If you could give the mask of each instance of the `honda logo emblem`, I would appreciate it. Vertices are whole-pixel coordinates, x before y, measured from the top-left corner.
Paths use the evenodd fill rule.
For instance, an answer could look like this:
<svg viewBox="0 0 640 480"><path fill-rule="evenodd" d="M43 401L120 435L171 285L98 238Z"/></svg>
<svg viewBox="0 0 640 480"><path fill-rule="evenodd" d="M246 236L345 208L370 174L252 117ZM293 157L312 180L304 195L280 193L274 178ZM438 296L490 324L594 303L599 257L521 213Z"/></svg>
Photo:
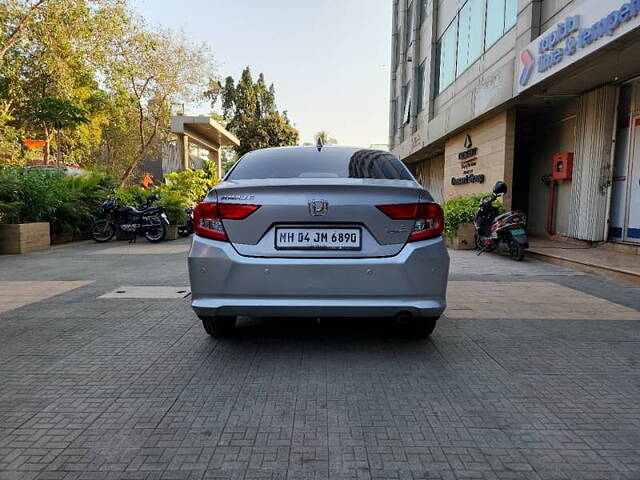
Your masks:
<svg viewBox="0 0 640 480"><path fill-rule="evenodd" d="M309 212L311 216L321 216L325 215L328 211L328 202L325 200L313 200L309 202Z"/></svg>

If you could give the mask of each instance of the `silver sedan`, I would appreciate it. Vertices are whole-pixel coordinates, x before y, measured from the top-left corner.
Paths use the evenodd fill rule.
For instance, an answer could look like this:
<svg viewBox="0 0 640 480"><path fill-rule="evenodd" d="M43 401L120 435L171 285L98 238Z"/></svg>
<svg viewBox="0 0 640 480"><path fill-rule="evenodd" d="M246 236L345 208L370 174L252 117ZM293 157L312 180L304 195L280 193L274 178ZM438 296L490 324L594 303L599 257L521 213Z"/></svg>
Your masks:
<svg viewBox="0 0 640 480"><path fill-rule="evenodd" d="M416 336L428 336L445 308L449 259L442 235L444 222L442 209L396 157L385 151L332 146L274 148L254 151L243 156L194 211L195 233L188 261L194 311L202 320L206 332L214 336L224 335L234 328L238 316L395 317Z"/></svg>

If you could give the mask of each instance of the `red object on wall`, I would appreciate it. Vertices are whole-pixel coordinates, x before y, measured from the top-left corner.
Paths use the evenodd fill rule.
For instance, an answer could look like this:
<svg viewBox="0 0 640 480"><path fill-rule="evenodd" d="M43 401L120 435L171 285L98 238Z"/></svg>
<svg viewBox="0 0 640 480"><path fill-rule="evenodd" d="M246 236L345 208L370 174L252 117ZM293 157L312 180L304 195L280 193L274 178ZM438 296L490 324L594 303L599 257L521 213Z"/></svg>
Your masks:
<svg viewBox="0 0 640 480"><path fill-rule="evenodd" d="M574 156L573 152L566 152L562 153L557 153L553 155L552 170L552 178L555 180L571 180L572 176Z"/></svg>

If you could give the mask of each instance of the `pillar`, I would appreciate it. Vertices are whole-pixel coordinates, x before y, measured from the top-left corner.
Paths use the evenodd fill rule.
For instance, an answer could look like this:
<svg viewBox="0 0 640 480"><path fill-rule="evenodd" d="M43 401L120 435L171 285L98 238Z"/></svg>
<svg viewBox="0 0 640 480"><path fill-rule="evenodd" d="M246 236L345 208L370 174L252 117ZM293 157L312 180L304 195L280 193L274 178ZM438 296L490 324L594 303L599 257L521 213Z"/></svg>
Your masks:
<svg viewBox="0 0 640 480"><path fill-rule="evenodd" d="M216 163L218 180L222 179L222 168L220 154L219 149L217 150L213 149L209 150L209 160Z"/></svg>
<svg viewBox="0 0 640 480"><path fill-rule="evenodd" d="M189 142L188 136L183 134L177 134L177 140L176 144L178 157L182 170L186 170L190 168Z"/></svg>

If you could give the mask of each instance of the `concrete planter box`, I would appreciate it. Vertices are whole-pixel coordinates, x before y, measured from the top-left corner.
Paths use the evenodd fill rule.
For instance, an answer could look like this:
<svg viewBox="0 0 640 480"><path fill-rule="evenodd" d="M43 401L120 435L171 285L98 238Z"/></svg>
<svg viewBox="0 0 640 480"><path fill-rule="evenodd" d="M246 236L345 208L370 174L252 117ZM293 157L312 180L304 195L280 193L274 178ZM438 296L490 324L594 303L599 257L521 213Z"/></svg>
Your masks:
<svg viewBox="0 0 640 480"><path fill-rule="evenodd" d="M178 237L178 226L176 225L169 225L166 227L166 231L165 240L176 240Z"/></svg>
<svg viewBox="0 0 640 480"><path fill-rule="evenodd" d="M48 249L51 243L50 234L50 226L48 222L40 222L38 223L10 224L0 224L0 254L18 254L43 250Z"/></svg>
<svg viewBox="0 0 640 480"><path fill-rule="evenodd" d="M475 229L473 223L466 223L460 225L456 233L452 239L447 239L447 245L451 248L455 250L472 250L476 248L475 241Z"/></svg>

